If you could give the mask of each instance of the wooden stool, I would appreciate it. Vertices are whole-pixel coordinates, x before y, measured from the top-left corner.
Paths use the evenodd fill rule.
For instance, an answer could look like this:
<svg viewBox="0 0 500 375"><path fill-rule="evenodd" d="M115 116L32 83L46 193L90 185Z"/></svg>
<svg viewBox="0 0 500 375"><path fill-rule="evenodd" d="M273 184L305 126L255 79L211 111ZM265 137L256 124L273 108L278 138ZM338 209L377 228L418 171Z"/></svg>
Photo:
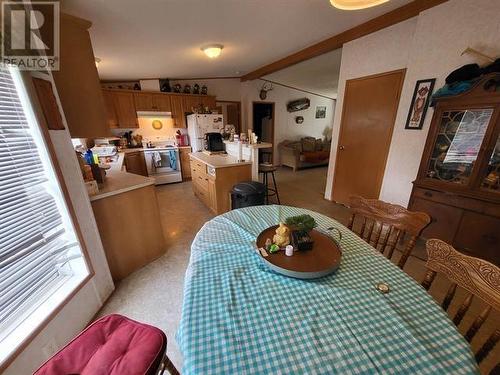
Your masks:
<svg viewBox="0 0 500 375"><path fill-rule="evenodd" d="M266 163L261 163L263 164L259 164L259 174L262 173L263 175L263 181L262 181L266 188L266 192L265 194L266 200L266 204L269 204L269 196L276 196L278 204L282 204L280 202L279 195L276 182L274 172L278 169L274 165ZM273 187L268 186L269 182L268 178L268 174L272 174L271 175L273 182Z"/></svg>

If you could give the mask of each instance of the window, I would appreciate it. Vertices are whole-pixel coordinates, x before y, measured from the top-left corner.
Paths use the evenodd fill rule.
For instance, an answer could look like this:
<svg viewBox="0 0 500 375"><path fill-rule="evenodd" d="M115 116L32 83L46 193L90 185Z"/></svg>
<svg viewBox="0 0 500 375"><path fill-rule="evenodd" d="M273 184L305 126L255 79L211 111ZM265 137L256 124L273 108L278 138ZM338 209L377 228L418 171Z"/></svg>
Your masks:
<svg viewBox="0 0 500 375"><path fill-rule="evenodd" d="M0 363L4 362L20 344L26 340L68 297L90 275L80 245L41 131L38 125L19 71L13 68L0 65Z"/></svg>

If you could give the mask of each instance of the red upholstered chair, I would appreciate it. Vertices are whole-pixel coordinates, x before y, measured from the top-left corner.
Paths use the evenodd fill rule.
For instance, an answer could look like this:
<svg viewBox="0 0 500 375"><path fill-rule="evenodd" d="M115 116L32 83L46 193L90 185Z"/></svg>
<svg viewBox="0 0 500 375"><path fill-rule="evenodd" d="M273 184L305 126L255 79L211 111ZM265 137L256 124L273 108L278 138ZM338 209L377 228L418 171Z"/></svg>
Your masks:
<svg viewBox="0 0 500 375"><path fill-rule="evenodd" d="M142 374L146 375L161 374L166 369L172 374L179 374L166 355L167 338L161 330L155 327L135 321L120 315L115 314L104 317L94 322L39 368L34 375L65 375L69 374L92 375L113 375Z"/></svg>

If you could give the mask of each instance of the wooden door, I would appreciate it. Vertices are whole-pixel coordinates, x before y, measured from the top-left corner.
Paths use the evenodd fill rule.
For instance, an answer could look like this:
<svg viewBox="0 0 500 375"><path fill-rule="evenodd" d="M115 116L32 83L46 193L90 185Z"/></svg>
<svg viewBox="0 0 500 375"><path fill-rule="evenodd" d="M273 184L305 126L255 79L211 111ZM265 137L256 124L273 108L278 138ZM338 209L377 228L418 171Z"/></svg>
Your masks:
<svg viewBox="0 0 500 375"><path fill-rule="evenodd" d="M183 98L182 96L178 95L171 95L170 99L171 103L171 107L172 117L174 121L174 127L181 128L186 128L186 122L184 113Z"/></svg>
<svg viewBox="0 0 500 375"><path fill-rule="evenodd" d="M134 98L133 94L128 92L121 92L115 91L113 94L114 105L116 113L118 120L118 126L121 128L138 128L137 116L135 107Z"/></svg>
<svg viewBox="0 0 500 375"><path fill-rule="evenodd" d="M125 153L125 163L126 171L129 173L140 174L138 175L148 176L146 164L144 154L143 152L131 152L129 153Z"/></svg>
<svg viewBox="0 0 500 375"><path fill-rule="evenodd" d="M171 103L170 96L166 94L153 94L152 99L152 104L154 109L160 111L171 112Z"/></svg>
<svg viewBox="0 0 500 375"><path fill-rule="evenodd" d="M109 128L117 128L119 127L118 120L115 108L114 98L113 97L114 93L111 91L103 90L103 95L106 111L106 122Z"/></svg>
<svg viewBox="0 0 500 375"><path fill-rule="evenodd" d="M237 135L240 131L240 116L239 103L231 103L226 106L227 115L226 122L228 124L234 125Z"/></svg>
<svg viewBox="0 0 500 375"><path fill-rule="evenodd" d="M378 198L384 173L401 91L405 70L400 70L356 79L348 80L346 83L340 133L336 161L332 200L341 203L347 203L350 195L358 195L368 198Z"/></svg>
<svg viewBox="0 0 500 375"><path fill-rule="evenodd" d="M153 95L149 93L134 93L134 100L136 111L152 111L154 110L153 101Z"/></svg>

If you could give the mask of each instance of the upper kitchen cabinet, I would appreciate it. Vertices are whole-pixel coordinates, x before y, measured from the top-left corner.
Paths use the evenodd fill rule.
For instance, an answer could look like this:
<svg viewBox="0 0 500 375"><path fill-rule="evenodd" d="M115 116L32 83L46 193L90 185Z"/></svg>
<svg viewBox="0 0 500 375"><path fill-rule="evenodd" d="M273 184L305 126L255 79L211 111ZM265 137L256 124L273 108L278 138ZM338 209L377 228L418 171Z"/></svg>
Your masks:
<svg viewBox="0 0 500 375"><path fill-rule="evenodd" d="M174 123L174 127L181 128L186 128L186 120L184 111L183 96L179 95L170 95L171 107L172 116Z"/></svg>
<svg viewBox="0 0 500 375"><path fill-rule="evenodd" d="M154 110L156 110L164 112L171 112L171 99L169 95L163 94L153 94L152 97L152 101Z"/></svg>
<svg viewBox="0 0 500 375"><path fill-rule="evenodd" d="M60 26L60 70L52 72L61 103L70 133L73 138L87 138L109 136L110 132L106 119L106 111L97 70L95 64L95 59L88 30L92 26L90 22L76 17L61 13Z"/></svg>
<svg viewBox="0 0 500 375"><path fill-rule="evenodd" d="M149 93L144 93L138 92L133 94L135 105L135 109L138 111L152 111L154 110L153 105L153 95Z"/></svg>
<svg viewBox="0 0 500 375"><path fill-rule="evenodd" d="M203 106L205 107L209 107L209 109L215 109L216 107L216 100L215 96L202 96L201 98Z"/></svg>
<svg viewBox="0 0 500 375"><path fill-rule="evenodd" d="M135 102L134 98L134 94L127 92L122 92L118 91L110 91L113 96L113 100L114 108L118 122L118 128L139 128L137 117Z"/></svg>
<svg viewBox="0 0 500 375"><path fill-rule="evenodd" d="M106 111L107 119L106 123L109 128L119 128L118 119L115 107L114 101L114 97L113 92L107 90L103 90L102 92L104 100Z"/></svg>

